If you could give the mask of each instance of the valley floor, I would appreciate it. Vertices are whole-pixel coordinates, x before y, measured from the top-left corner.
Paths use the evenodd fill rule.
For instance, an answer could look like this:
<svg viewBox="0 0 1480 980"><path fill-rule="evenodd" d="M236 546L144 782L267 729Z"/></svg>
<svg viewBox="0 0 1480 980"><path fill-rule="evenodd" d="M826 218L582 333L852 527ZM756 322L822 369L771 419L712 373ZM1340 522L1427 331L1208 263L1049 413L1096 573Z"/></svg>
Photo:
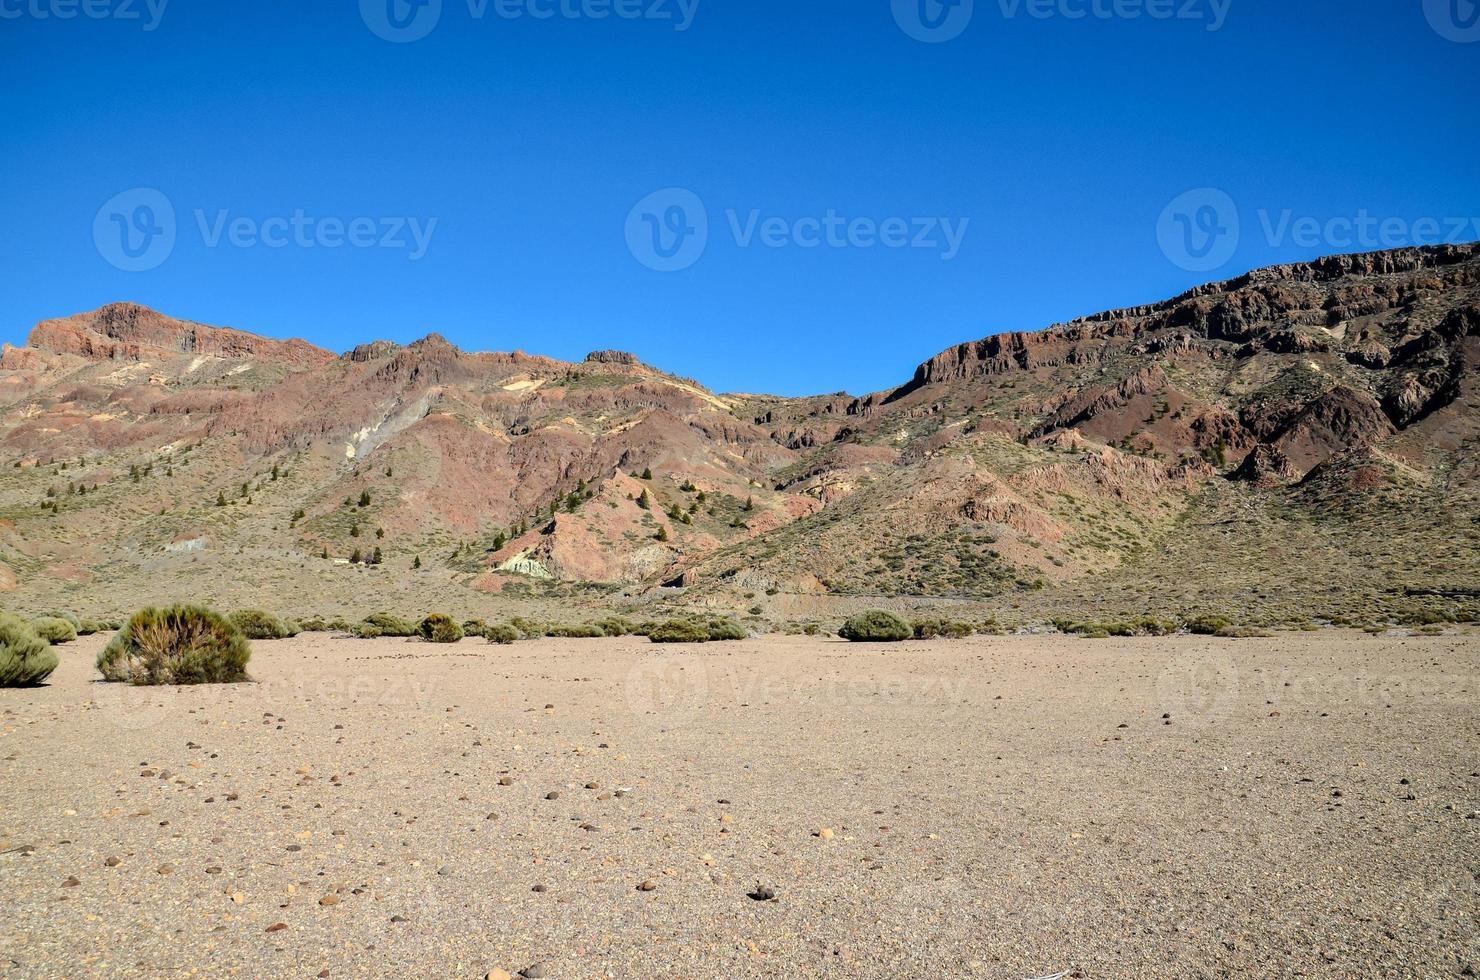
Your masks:
<svg viewBox="0 0 1480 980"><path fill-rule="evenodd" d="M67 645L49 687L0 691L0 974L26 978L122 975L482 977L497 969L555 977L978 976L982 977L1455 976L1480 964L1480 772L1480 643L1473 634L1403 637L1325 631L1242 640L1189 637L1098 641L1022 636L872 647L798 636L665 649L640 638L452 646L314 635L254 645L253 684L176 690L101 685L91 667L103 635Z"/></svg>

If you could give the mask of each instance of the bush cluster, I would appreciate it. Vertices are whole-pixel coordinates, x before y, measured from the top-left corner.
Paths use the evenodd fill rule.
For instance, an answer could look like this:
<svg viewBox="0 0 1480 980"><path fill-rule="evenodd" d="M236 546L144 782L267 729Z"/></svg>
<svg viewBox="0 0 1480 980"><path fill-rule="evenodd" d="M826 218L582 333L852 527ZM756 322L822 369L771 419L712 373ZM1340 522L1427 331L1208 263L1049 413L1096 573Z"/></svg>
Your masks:
<svg viewBox="0 0 1480 980"><path fill-rule="evenodd" d="M899 642L913 638L915 633L914 627L895 614L879 610L874 610L855 615L847 620L838 635L852 642Z"/></svg>
<svg viewBox="0 0 1480 980"><path fill-rule="evenodd" d="M687 618L674 618L659 622L644 624L633 631L640 635L646 635L653 643L697 643L745 640L749 634L741 625L726 617L713 617L706 620Z"/></svg>
<svg viewBox="0 0 1480 980"><path fill-rule="evenodd" d="M196 606L179 605L167 608L148 608L136 613L99 655L97 666L106 680L143 685L174 684L227 683L247 680L246 667L251 652L249 641L230 620L211 610Z"/></svg>
<svg viewBox="0 0 1480 980"><path fill-rule="evenodd" d="M265 611L248 609L231 613L229 617L231 621L249 640L274 640L291 638L303 630L298 624L283 620Z"/></svg>
<svg viewBox="0 0 1480 980"><path fill-rule="evenodd" d="M52 645L56 645L73 641L77 639L78 633L75 624L66 619L52 616L44 616L33 619L30 625L37 635Z"/></svg>
<svg viewBox="0 0 1480 980"><path fill-rule="evenodd" d="M521 638L521 632L514 627L506 624L497 624L487 628L483 635L492 643L503 645L513 644Z"/></svg>
<svg viewBox="0 0 1480 980"><path fill-rule="evenodd" d="M51 644L36 633L26 621L7 613L0 613L0 687L15 687L39 684L55 670L59 662L57 655L50 648Z"/></svg>
<svg viewBox="0 0 1480 980"><path fill-rule="evenodd" d="M354 631L361 638L394 637L411 637L419 635L419 625L387 613L377 612L367 617Z"/></svg>
<svg viewBox="0 0 1480 980"><path fill-rule="evenodd" d="M428 642L443 644L453 644L462 640L464 636L464 629L451 616L441 613L431 613L419 624L419 632L422 638Z"/></svg>

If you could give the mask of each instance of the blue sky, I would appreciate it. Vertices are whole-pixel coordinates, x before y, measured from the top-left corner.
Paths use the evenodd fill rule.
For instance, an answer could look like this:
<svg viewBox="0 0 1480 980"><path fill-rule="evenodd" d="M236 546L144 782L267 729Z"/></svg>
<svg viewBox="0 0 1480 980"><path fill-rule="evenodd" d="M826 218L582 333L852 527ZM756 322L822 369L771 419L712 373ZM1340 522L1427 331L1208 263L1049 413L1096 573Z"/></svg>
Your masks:
<svg viewBox="0 0 1480 980"><path fill-rule="evenodd" d="M401 0L0 0L0 203L11 233L0 238L0 339L20 344L35 321L129 298L177 316L345 348L376 337L407 341L436 330L466 349L519 349L571 359L612 346L720 389L801 393L875 390L905 381L917 362L959 341L1154 299L1264 264L1412 242L1480 239L1479 26L1470 0L982 0L946 8L931 0L433 0L418 8Z"/></svg>

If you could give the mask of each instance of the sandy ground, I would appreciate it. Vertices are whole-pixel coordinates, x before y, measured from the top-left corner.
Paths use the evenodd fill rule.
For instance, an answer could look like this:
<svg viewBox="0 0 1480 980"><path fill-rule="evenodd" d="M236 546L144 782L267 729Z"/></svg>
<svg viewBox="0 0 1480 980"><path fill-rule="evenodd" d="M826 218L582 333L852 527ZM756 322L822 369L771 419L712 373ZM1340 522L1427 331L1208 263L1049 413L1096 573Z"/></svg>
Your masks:
<svg viewBox="0 0 1480 980"><path fill-rule="evenodd" d="M1475 636L1384 637L1325 632L1236 641L1188 637L1102 641L1020 636L875 648L782 636L704 647L658 648L641 639L457 645L315 636L255 645L252 685L151 691L97 683L91 665L104 636L62 647L63 665L44 689L0 691L0 964L6 976L174 975L475 977L500 969L550 977L978 977L1459 976L1480 968L1476 916L1480 894L1480 643Z"/></svg>

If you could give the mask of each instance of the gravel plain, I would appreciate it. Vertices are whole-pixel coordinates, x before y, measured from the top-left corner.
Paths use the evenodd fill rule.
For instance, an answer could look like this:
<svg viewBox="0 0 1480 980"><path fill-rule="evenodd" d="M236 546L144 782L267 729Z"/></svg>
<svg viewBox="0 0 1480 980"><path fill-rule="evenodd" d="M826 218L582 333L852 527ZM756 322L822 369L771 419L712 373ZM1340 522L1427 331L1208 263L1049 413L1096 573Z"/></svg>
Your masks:
<svg viewBox="0 0 1480 980"><path fill-rule="evenodd" d="M254 644L251 685L142 690L98 683L92 664L104 635L68 644L48 687L0 691L0 969L6 977L185 976L604 977L1460 977L1479 969L1480 643L1475 635L1383 636L1331 631L1239 640L1188 637L1086 641L1053 634L875 646L781 635L692 647L657 647L642 639L443 645L318 635Z"/></svg>

